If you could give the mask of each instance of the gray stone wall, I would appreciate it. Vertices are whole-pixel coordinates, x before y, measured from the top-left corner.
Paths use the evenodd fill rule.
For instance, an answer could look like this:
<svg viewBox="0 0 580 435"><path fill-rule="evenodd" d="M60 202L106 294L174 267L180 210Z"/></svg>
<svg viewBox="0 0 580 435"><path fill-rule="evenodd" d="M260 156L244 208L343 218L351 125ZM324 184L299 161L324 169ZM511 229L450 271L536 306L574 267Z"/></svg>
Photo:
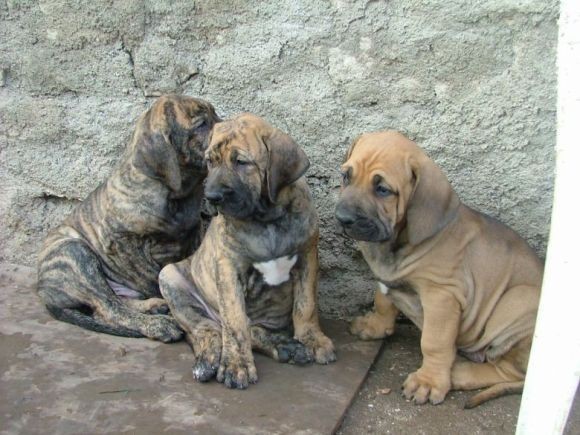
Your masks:
<svg viewBox="0 0 580 435"><path fill-rule="evenodd" d="M555 54L558 6L555 0L498 0L452 1L448 0L330 1L143 0L137 1L57 0L0 0L0 260L32 265L42 237L107 176L122 151L136 117L161 93L177 92L211 100L223 117L247 110L260 115L293 136L304 147L312 162L308 177L321 218L321 306L325 315L348 316L360 311L370 301L372 285L368 269L350 242L341 237L332 216L339 184L338 169L347 146L360 132L389 128L398 129L420 143L442 167L465 202L515 227L543 257L548 236L553 179L555 132Z"/></svg>

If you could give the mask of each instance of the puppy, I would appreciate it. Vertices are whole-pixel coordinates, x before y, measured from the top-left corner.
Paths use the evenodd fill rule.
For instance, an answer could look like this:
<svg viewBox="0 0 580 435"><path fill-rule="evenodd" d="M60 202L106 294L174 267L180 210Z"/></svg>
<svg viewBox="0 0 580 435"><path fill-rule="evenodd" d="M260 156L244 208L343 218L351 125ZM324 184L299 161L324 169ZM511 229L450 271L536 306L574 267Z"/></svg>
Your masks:
<svg viewBox="0 0 580 435"><path fill-rule="evenodd" d="M378 339L394 333L396 315L401 311L421 329L422 367L408 376L403 386L403 395L418 404L442 402L450 389L475 389L491 387L468 401L466 407L472 407L501 394L521 390L525 376L539 299L543 270L542 263L524 240L513 231L497 221L462 204L442 171L416 144L395 131L364 134L352 144L342 167L343 185L335 214L348 236L354 238L378 281L373 312L354 320L350 331L364 339ZM471 361L455 361L457 351Z"/></svg>
<svg viewBox="0 0 580 435"><path fill-rule="evenodd" d="M171 316L145 314L168 309L160 296L157 278L163 265L185 258L199 243L200 204L203 196L203 182L207 174L204 158L209 132L218 118L211 104L198 99L172 95L159 98L147 112L141 116L123 158L108 178L80 204L67 219L47 236L39 256L38 292L48 310L55 318L92 330L120 336L146 337L167 342L179 339L183 334Z"/></svg>
<svg viewBox="0 0 580 435"><path fill-rule="evenodd" d="M303 150L286 134L254 115L243 114L233 119L215 125L206 155L209 167L205 196L217 211L199 248L189 259L164 267L159 278L161 292L186 335L195 355L194 378L200 382L215 378L230 388L244 388L258 380L252 352L253 348L281 362L307 363L314 360L322 365L336 360L333 344L321 331L317 314L318 220L304 175L310 164ZM294 339L288 334L292 329Z"/></svg>

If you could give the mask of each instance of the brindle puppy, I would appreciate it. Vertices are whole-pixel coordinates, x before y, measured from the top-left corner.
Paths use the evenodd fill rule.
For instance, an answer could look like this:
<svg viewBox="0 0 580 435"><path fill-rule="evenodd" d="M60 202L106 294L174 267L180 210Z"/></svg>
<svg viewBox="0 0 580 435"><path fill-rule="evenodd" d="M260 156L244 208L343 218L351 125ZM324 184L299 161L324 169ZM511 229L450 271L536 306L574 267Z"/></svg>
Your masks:
<svg viewBox="0 0 580 435"><path fill-rule="evenodd" d="M291 138L262 119L250 114L243 114L232 120L215 125L206 155L210 167L205 191L206 197L220 212L212 221L199 249L190 258L164 268L160 275L161 292L184 331L195 355L193 373L195 380L206 381L215 376L229 388L245 388L258 380L252 352L252 347L281 362L307 363L314 360L322 365L336 360L333 344L320 330L316 302L318 261L317 253L318 219L303 175L310 164L306 155ZM289 330L293 328L294 339L290 338Z"/></svg>
<svg viewBox="0 0 580 435"><path fill-rule="evenodd" d="M124 156L112 173L63 223L49 234L40 253L38 292L50 313L56 318L88 329L115 335L152 338L167 342L179 339L182 333L174 320L167 315L148 315L144 313L168 310L160 296L157 280L159 272L164 265L190 255L199 243L200 204L207 170L203 161L209 133L218 118L212 105L202 100L174 95L159 98L149 110L141 116Z"/></svg>

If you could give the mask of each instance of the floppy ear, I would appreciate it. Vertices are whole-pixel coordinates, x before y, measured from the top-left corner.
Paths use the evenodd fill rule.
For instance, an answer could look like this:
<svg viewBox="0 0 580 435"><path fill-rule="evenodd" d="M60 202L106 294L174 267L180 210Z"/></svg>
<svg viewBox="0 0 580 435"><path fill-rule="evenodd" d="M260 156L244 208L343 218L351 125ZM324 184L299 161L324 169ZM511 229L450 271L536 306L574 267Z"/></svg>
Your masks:
<svg viewBox="0 0 580 435"><path fill-rule="evenodd" d="M266 171L266 181L268 196L271 202L275 203L279 192L282 188L291 184L297 180L306 172L310 165L309 160L305 153L294 141L290 136L277 129L273 129L272 133L268 136L263 138L264 143L268 151L268 165Z"/></svg>
<svg viewBox="0 0 580 435"><path fill-rule="evenodd" d="M362 135L360 135L356 137L349 147L347 151L343 160L343 163L345 163L350 157L355 147Z"/></svg>
<svg viewBox="0 0 580 435"><path fill-rule="evenodd" d="M176 192L180 191L182 182L177 152L166 133L157 131L152 131L144 120L138 127L134 135L132 148L134 153L133 162L134 166L141 170L144 174L150 177L161 181L173 191Z"/></svg>
<svg viewBox="0 0 580 435"><path fill-rule="evenodd" d="M446 177L437 165L427 157L423 157L410 163L415 182L414 190L409 201L406 214L408 239L412 245L416 245L436 234L451 221L456 214L459 204L459 200Z"/></svg>

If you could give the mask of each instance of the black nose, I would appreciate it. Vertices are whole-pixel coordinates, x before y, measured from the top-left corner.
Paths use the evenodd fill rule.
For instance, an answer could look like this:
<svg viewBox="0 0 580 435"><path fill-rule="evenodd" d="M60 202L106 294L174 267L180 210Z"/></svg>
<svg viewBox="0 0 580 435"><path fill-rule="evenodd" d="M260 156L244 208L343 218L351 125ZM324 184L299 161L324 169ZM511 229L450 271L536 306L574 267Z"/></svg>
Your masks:
<svg viewBox="0 0 580 435"><path fill-rule="evenodd" d="M206 197L209 202L215 205L216 204L222 203L224 199L224 196L222 192L218 191L206 191L205 194Z"/></svg>
<svg viewBox="0 0 580 435"><path fill-rule="evenodd" d="M357 219L357 213L352 210L342 205L337 205L335 212L335 216L340 223L345 226L353 225Z"/></svg>

